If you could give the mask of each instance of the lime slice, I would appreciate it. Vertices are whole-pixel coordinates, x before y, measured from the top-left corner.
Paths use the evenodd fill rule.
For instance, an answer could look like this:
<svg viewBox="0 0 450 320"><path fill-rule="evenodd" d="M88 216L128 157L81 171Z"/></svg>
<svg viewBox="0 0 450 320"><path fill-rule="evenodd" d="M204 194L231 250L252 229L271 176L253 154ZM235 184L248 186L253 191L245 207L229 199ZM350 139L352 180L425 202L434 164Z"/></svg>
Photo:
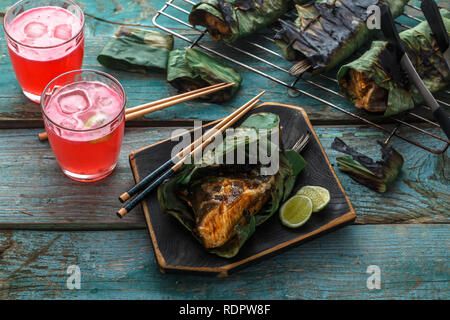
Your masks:
<svg viewBox="0 0 450 320"><path fill-rule="evenodd" d="M87 120L85 124L85 128L90 128L95 126L96 127L100 127L106 121L106 117L104 115L100 114L95 114Z"/></svg>
<svg viewBox="0 0 450 320"><path fill-rule="evenodd" d="M302 195L307 197L311 199L313 206L313 212L315 213L320 211L326 207L330 200L330 194L328 190L322 187L318 186L304 186L298 191L296 195Z"/></svg>
<svg viewBox="0 0 450 320"><path fill-rule="evenodd" d="M283 225L290 228L296 228L301 226L307 222L310 217L312 213L312 207L313 207L311 199L305 196L299 195L295 195L283 204L280 210L280 218Z"/></svg>
<svg viewBox="0 0 450 320"><path fill-rule="evenodd" d="M100 113L99 113L89 118L85 124L85 128L90 129L90 128L94 129L102 126L103 124L106 120L106 116ZM94 144L96 144L108 141L111 138L112 134L109 134L101 138L89 141L89 143Z"/></svg>

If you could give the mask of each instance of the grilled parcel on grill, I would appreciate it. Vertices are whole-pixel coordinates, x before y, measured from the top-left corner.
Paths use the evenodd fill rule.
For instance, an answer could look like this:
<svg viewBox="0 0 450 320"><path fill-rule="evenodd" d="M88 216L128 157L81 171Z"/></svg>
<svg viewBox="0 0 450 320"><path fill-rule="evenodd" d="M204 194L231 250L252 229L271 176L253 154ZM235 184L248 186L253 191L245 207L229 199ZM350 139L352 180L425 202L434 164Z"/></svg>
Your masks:
<svg viewBox="0 0 450 320"><path fill-rule="evenodd" d="M229 100L239 90L242 80L242 78L237 71L228 66L218 59L196 48L185 48L187 49L174 50L169 53L167 68L167 81L181 92L185 92L195 90L204 87L224 82L229 83L236 83L233 87L228 88L209 95L204 98L214 103L220 103Z"/></svg>
<svg viewBox="0 0 450 320"><path fill-rule="evenodd" d="M358 59L346 65L342 66L338 73L338 83L345 96L359 108L372 112L383 112L387 116L396 114L413 108L417 104L422 102L422 97L414 85L408 81L407 75L401 68L397 60L395 48L385 41L374 41L370 49ZM450 71L426 21L424 21L415 27L400 33L400 38L404 42L406 51L414 66L425 84L431 92L436 92L446 87L450 82ZM450 11L441 8L440 12L447 30L450 36Z"/></svg>
<svg viewBox="0 0 450 320"><path fill-rule="evenodd" d="M339 64L372 38L375 30L370 30L367 26L367 21L372 13L367 9L373 5L377 5L381 1L389 4L394 17L399 16L403 11L405 4L410 0L361 0L357 1L351 0L319 0L314 3L305 5L297 5L298 18L294 22L290 21L280 20L281 28L274 37L276 43L281 50L286 59L297 62L291 70L292 76L298 76L308 70L314 74L330 70Z"/></svg>
<svg viewBox="0 0 450 320"><path fill-rule="evenodd" d="M97 59L104 66L112 69L116 69L134 72L146 73L146 71L151 69L162 70L166 69L169 52L173 49L174 41L173 36L150 30L146 30L124 27L119 27L115 33L105 45Z"/></svg>
<svg viewBox="0 0 450 320"><path fill-rule="evenodd" d="M200 25L207 28L213 39L229 42L234 42L239 38L247 36L271 24L292 8L294 3L303 3L307 0L211 0L205 0L194 6L189 16L189 21L193 26Z"/></svg>
<svg viewBox="0 0 450 320"><path fill-rule="evenodd" d="M256 227L263 223L275 213L283 202L287 199L293 188L296 177L305 166L306 162L298 153L292 150L284 150L280 147L270 143L269 135L265 136L256 134L262 129L268 129L273 135L274 130L279 130L279 117L271 113L259 113L249 116L235 132L226 135L222 144L217 145L215 152L210 151L205 154L200 164L184 164L178 173L159 187L158 192L158 200L163 211L170 214L189 230L196 239L209 251L223 257L230 258L236 255L244 243L254 232ZM264 144L271 155L276 152L279 156L279 170L274 174L270 173L264 176L261 172L261 168L265 166L259 159L251 164L252 153L249 146L251 141ZM213 164L212 159L222 159L243 144L245 148L245 164Z"/></svg>

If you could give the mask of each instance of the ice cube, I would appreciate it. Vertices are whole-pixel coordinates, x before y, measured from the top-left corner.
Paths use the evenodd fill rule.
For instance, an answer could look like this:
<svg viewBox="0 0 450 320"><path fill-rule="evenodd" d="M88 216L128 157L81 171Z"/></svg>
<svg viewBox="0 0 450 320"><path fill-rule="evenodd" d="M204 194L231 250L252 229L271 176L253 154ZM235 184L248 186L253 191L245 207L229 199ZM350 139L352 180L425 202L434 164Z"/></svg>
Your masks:
<svg viewBox="0 0 450 320"><path fill-rule="evenodd" d="M60 123L61 126L67 129L76 129L78 125L78 120L74 118L64 118Z"/></svg>
<svg viewBox="0 0 450 320"><path fill-rule="evenodd" d="M72 26L67 24L60 24L55 27L53 31L53 37L63 40L69 40L72 36Z"/></svg>
<svg viewBox="0 0 450 320"><path fill-rule="evenodd" d="M87 94L84 90L76 89L62 94L56 99L60 108L63 113L70 114L82 112L87 111L91 106L91 104Z"/></svg>
<svg viewBox="0 0 450 320"><path fill-rule="evenodd" d="M114 100L110 97L104 96L99 96L96 101L97 105L98 105L102 107L108 107L112 105L113 101Z"/></svg>
<svg viewBox="0 0 450 320"><path fill-rule="evenodd" d="M24 33L28 39L29 38L35 39L41 37L47 33L48 29L46 25L42 23L38 22L29 22L24 28Z"/></svg>
<svg viewBox="0 0 450 320"><path fill-rule="evenodd" d="M89 110L91 111L81 113L76 115L76 116L83 124L83 126L92 118L98 113L94 110Z"/></svg>

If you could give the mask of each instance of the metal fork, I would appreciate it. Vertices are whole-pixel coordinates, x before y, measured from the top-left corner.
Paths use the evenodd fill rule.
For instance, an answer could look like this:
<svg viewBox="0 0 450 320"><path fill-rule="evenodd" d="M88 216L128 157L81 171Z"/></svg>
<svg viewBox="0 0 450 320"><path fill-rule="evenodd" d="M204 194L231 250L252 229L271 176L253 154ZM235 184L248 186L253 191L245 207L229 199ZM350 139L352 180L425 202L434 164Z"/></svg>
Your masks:
<svg viewBox="0 0 450 320"><path fill-rule="evenodd" d="M292 149L298 153L302 152L302 151L308 143L311 135L311 132L308 131L308 132L300 137L294 145Z"/></svg>

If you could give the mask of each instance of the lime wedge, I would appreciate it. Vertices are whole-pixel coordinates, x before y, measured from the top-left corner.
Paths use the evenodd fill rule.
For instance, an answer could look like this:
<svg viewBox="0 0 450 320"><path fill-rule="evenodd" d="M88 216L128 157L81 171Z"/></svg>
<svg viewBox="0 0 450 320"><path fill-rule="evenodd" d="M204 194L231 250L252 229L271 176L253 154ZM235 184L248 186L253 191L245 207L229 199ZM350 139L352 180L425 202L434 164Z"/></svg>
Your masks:
<svg viewBox="0 0 450 320"><path fill-rule="evenodd" d="M305 196L299 195L295 195L283 204L280 210L280 219L283 225L290 228L296 228L301 226L307 222L310 217L312 213L312 207L313 207L311 199Z"/></svg>
<svg viewBox="0 0 450 320"><path fill-rule="evenodd" d="M106 118L104 115L100 114L95 114L95 115L91 117L87 120L85 124L85 128L89 128L94 126L96 127L100 127L105 122Z"/></svg>
<svg viewBox="0 0 450 320"><path fill-rule="evenodd" d="M326 207L330 200L330 194L328 190L322 187L318 186L304 186L298 191L296 195L302 195L307 197L311 199L313 206L313 212L315 213L320 211Z"/></svg>

